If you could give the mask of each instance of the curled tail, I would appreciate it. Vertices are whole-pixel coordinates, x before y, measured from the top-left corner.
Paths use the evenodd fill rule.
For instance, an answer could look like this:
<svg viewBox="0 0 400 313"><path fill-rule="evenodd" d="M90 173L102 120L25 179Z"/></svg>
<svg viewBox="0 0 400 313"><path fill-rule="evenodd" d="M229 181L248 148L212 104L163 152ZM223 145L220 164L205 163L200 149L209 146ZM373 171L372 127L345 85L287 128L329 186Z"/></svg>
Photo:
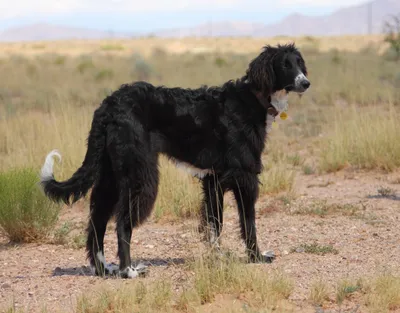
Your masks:
<svg viewBox="0 0 400 313"><path fill-rule="evenodd" d="M101 168L101 160L105 147L105 131L103 131L102 127L95 127L94 122L88 138L88 147L85 158L80 168L67 180L60 182L56 181L53 174L54 160L55 155L61 163L61 154L56 150L51 151L46 157L45 161L40 174L40 182L46 196L56 202L60 202L61 201L69 205L77 201L81 198L85 196L94 183Z"/></svg>

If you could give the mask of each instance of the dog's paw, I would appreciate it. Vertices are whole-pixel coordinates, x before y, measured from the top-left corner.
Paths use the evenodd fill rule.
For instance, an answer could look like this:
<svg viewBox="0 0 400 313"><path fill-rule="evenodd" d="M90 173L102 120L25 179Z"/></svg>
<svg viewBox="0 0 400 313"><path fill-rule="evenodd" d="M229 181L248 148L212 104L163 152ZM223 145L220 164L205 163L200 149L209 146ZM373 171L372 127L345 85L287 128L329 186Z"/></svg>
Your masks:
<svg viewBox="0 0 400 313"><path fill-rule="evenodd" d="M148 269L147 266L141 263L136 266L137 267L130 266L121 271L119 271L119 276L126 279L129 278L135 278L144 276L148 273Z"/></svg>
<svg viewBox="0 0 400 313"><path fill-rule="evenodd" d="M105 266L105 275L107 275L114 276L118 274L119 270L119 266L117 264L113 263L110 263Z"/></svg>
<svg viewBox="0 0 400 313"><path fill-rule="evenodd" d="M266 251L263 253L261 253L257 255L253 254L252 253L249 257L249 261L252 263L272 263L276 257L274 252L272 251Z"/></svg>
<svg viewBox="0 0 400 313"><path fill-rule="evenodd" d="M262 253L262 254L264 261L263 263L271 263L275 260L276 256L274 252L272 251L266 251Z"/></svg>
<svg viewBox="0 0 400 313"><path fill-rule="evenodd" d="M118 274L119 272L119 267L117 264L113 263L108 263L110 264L102 264L97 267L92 265L90 266L93 275L98 276L104 277L105 276L114 276Z"/></svg>

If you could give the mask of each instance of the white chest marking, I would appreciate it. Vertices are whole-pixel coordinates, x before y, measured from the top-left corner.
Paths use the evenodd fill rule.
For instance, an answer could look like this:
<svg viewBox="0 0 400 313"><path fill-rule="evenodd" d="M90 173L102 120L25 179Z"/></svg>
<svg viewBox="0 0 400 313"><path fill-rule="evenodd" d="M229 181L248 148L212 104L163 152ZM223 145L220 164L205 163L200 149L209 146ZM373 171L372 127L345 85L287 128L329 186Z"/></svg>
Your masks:
<svg viewBox="0 0 400 313"><path fill-rule="evenodd" d="M175 163L176 167L182 169L190 174L195 177L202 178L206 176L208 174L212 174L212 170L210 169L201 169L197 168L190 164L185 162L177 161L179 160L172 159Z"/></svg>
<svg viewBox="0 0 400 313"><path fill-rule="evenodd" d="M273 123L275 121L275 117L272 115L268 114L267 116L266 127L266 131L267 135L271 132Z"/></svg>
<svg viewBox="0 0 400 313"><path fill-rule="evenodd" d="M281 112L287 111L288 107L288 92L287 94L286 90L280 90L271 95L271 103L278 112L279 113L283 113Z"/></svg>

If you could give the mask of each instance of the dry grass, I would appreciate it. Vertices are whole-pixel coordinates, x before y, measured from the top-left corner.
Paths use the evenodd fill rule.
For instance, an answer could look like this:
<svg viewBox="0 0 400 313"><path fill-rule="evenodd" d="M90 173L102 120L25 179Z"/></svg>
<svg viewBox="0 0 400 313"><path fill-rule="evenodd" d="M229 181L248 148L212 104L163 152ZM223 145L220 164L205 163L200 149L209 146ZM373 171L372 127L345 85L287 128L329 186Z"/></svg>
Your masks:
<svg viewBox="0 0 400 313"><path fill-rule="evenodd" d="M384 274L374 279L371 285L371 290L367 293L366 298L366 303L372 313L377 313L386 312L400 308L400 277L394 276L390 274Z"/></svg>
<svg viewBox="0 0 400 313"><path fill-rule="evenodd" d="M326 52L337 47L347 51L356 52L367 49L372 45L380 44L380 52L387 48L386 44L381 44L384 36L378 35L370 36L353 36L313 37L309 36L299 37L287 37L287 36L268 38L187 38L183 39L157 38L145 38L125 40L81 40L54 42L36 43L3 43L0 45L3 56L16 55L14 54L33 56L43 54L65 54L69 56L78 56L84 54L89 54L114 53L120 55L125 55L130 53L130 51L136 51L147 56L151 54L154 49L161 49L171 53L199 53L219 51L223 53L234 51L240 53L258 52L263 45L268 44L285 43L289 41L294 41L305 50L318 51Z"/></svg>
<svg viewBox="0 0 400 313"><path fill-rule="evenodd" d="M390 104L372 108L361 108L353 106L341 111L336 112L334 123L334 131L332 135L327 138L326 143L322 152L320 165L322 170L329 172L340 170L350 165L354 167L366 169L381 169L389 171L399 167L400 163L400 144L397 139L397 135L400 131L400 125L398 122L400 114L397 108Z"/></svg>
<svg viewBox="0 0 400 313"><path fill-rule="evenodd" d="M155 206L155 216L157 219L162 217L167 218L184 218L196 216L198 212L200 202L202 195L200 185L198 180L188 175L183 170L177 170L174 165L165 158L160 158L160 169L161 173L159 191Z"/></svg>
<svg viewBox="0 0 400 313"><path fill-rule="evenodd" d="M291 252L294 253L294 252L305 253L321 255L332 254L337 254L340 252L331 245L320 245L316 243L311 243L313 244L302 244L298 247L291 248Z"/></svg>
<svg viewBox="0 0 400 313"><path fill-rule="evenodd" d="M336 300L338 304L342 304L345 299L349 299L352 295L361 289L362 285L361 286L361 281L353 281L348 279L344 279L344 280L339 281L336 288Z"/></svg>
<svg viewBox="0 0 400 313"><path fill-rule="evenodd" d="M250 308L274 308L279 302L288 298L293 290L293 282L283 273L278 271L268 274L255 266L251 267L231 257L221 258L211 255L202 257L188 265L194 273L194 279L189 278L181 291L174 291L174 286L169 278L165 277L151 283L144 281L135 281L120 288L113 288L105 287L93 294L85 294L78 300L77 311L81 313L124 312L158 312L162 310L166 312L193 312L199 309L203 304L213 302L217 295L231 295L235 297L241 296Z"/></svg>
<svg viewBox="0 0 400 313"><path fill-rule="evenodd" d="M60 206L47 199L38 186L38 180L37 173L33 170L29 168L23 168L19 169L13 169L6 172L0 172L0 231L4 232L11 242L32 242L39 241L45 238L49 235L51 229L57 221Z"/></svg>
<svg viewBox="0 0 400 313"><path fill-rule="evenodd" d="M263 171L260 177L261 186L260 187L260 192L263 194L273 194L285 191L291 192L295 181L296 172L288 167L287 163L278 163L273 165L267 170Z"/></svg>
<svg viewBox="0 0 400 313"><path fill-rule="evenodd" d="M159 280L147 286L140 281L138 281L120 288L103 288L95 294L88 294L84 295L78 300L76 312L81 313L104 313L113 312L117 313L130 312L158 312L161 310L168 312L172 312L171 298L172 300L172 293L171 282L168 280Z"/></svg>
<svg viewBox="0 0 400 313"><path fill-rule="evenodd" d="M319 280L316 280L312 283L310 292L309 299L313 305L323 306L321 305L323 305L325 301L329 300L329 290L327 285L325 281L321 278L317 279Z"/></svg>
<svg viewBox="0 0 400 313"><path fill-rule="evenodd" d="M352 216L356 216L361 208L353 204L348 204L330 203L326 200L319 200L313 202L309 204L302 204L294 208L291 212L292 214L305 215L311 215L320 217L324 217L334 215Z"/></svg>
<svg viewBox="0 0 400 313"><path fill-rule="evenodd" d="M288 298L293 289L293 282L282 272L265 273L255 267L249 267L242 263L234 257L229 256L223 259L213 256L203 257L195 261L194 266L195 279L194 288L199 296L202 303L212 302L217 294L228 293L249 293L253 296L251 298L252 303L260 305L274 305L280 300Z"/></svg>

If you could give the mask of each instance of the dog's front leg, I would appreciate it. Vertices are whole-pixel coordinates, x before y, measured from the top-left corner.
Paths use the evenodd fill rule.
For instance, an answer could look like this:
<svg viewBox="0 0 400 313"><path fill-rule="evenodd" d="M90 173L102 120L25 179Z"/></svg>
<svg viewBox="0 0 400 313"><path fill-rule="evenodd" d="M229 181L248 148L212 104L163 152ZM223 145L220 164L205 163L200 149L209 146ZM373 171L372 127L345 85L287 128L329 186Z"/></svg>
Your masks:
<svg viewBox="0 0 400 313"><path fill-rule="evenodd" d="M258 193L259 189L257 175L249 173L244 173L235 178L235 185L233 190L239 213L241 230L241 234L246 246L247 252L250 262L262 262L271 263L274 258L274 255L263 255L260 250L258 244L257 239L255 219L255 204L258 197Z"/></svg>

